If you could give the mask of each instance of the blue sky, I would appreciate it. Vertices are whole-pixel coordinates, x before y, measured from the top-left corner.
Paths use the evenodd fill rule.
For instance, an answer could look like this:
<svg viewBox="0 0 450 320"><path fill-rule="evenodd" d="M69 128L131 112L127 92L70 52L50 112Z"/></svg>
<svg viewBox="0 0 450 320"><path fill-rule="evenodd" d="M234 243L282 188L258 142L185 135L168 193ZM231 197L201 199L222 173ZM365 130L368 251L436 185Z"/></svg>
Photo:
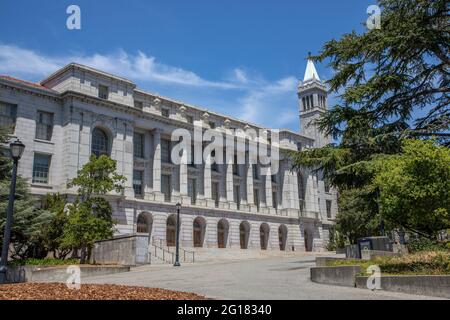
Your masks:
<svg viewBox="0 0 450 320"><path fill-rule="evenodd" d="M316 54L325 42L353 30L364 31L362 24L368 17L366 10L376 0L318 0L314 1L292 0L231 0L151 1L139 0L117 1L86 1L42 0L38 1L2 0L0 6L0 74L6 74L27 80L38 81L61 66L72 61L83 63L133 80L143 89L273 128L287 128L297 131L299 127L298 119L296 89L297 81L303 76L308 50ZM81 9L81 30L67 30L66 25L66 7L76 3ZM332 71L324 64L316 66L321 78L329 78Z"/></svg>

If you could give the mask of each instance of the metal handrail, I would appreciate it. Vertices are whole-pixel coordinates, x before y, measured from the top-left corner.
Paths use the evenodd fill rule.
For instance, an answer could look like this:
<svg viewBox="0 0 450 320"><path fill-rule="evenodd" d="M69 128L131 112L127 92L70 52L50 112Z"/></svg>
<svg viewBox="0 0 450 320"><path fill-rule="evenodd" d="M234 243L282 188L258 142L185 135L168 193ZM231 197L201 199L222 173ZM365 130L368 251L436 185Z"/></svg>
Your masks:
<svg viewBox="0 0 450 320"><path fill-rule="evenodd" d="M172 247L166 245L164 240L156 237L157 236L152 236L152 243L154 246L167 251L167 252L172 254L172 258L174 254L171 250ZM191 255L192 255L192 263L196 262L195 261L195 251L193 251L187 250L183 248L178 248L182 251L183 255L183 261L186 262L187 262L186 258L186 254ZM158 244L159 241L159 246ZM166 247L167 249L164 248Z"/></svg>

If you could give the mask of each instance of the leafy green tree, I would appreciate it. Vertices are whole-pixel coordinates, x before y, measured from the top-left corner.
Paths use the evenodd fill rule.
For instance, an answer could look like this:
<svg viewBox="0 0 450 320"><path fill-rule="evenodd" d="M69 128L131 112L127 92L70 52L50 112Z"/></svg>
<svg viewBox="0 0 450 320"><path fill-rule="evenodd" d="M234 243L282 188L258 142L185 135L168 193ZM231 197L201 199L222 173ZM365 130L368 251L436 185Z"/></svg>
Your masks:
<svg viewBox="0 0 450 320"><path fill-rule="evenodd" d="M89 200L94 195L104 195L112 191L120 192L124 189L122 184L127 180L124 176L116 173L117 163L113 160L104 154L99 157L92 155L89 162L84 165L80 171L79 169L77 176L68 183L68 187L78 187L78 195L82 201Z"/></svg>
<svg viewBox="0 0 450 320"><path fill-rule="evenodd" d="M387 221L424 236L435 237L439 231L450 228L450 149L445 147L436 145L433 141L405 140L403 146L403 154L396 156L391 156L384 161L384 168L378 172L374 180L375 184L380 189L380 213Z"/></svg>
<svg viewBox="0 0 450 320"><path fill-rule="evenodd" d="M78 188L78 199L72 204L68 206L68 219L63 228L63 235L61 239L61 248L77 248L81 249L81 263L84 263L90 259L92 249L95 241L111 237L113 235L115 222L112 218L112 208L109 203L104 197L107 193L114 190L118 192L123 191L123 184L126 180L125 177L116 173L116 162L105 155L98 157L92 155L89 162L80 169L76 178L69 182L68 186Z"/></svg>
<svg viewBox="0 0 450 320"><path fill-rule="evenodd" d="M339 211L336 217L336 231L347 239L352 244L356 243L357 239L363 237L370 235L374 236L381 235L380 223L381 219L377 207L378 205L373 196L373 191L371 187L367 187L363 188L354 188L345 190L340 193L338 201L339 205Z"/></svg>
<svg viewBox="0 0 450 320"><path fill-rule="evenodd" d="M72 249L70 248L62 246L62 240L64 228L68 220L68 214L66 209L67 201L66 197L58 194L49 194L43 198L43 207L54 214L52 220L42 228L42 243L48 251L53 253L54 258L61 259L65 259Z"/></svg>
<svg viewBox="0 0 450 320"><path fill-rule="evenodd" d="M450 83L450 30L448 4L448 0L378 0L382 10L381 17L381 29L373 29L361 34L354 32L343 35L340 40L332 40L326 43L316 60L328 60L335 73L328 83L331 91L338 92L343 91L338 104L319 121L320 126L324 131L337 137L368 129L373 130L372 137L379 139L386 139L386 135L402 136L409 135L436 135L447 141L450 121L449 97ZM416 119L412 116L419 111L425 112L424 116Z"/></svg>
<svg viewBox="0 0 450 320"><path fill-rule="evenodd" d="M18 175L17 179L11 236L12 251L11 256L13 259L36 258L41 258L47 256L47 251L41 242L42 238L42 226L47 224L52 218L52 213L46 210L39 209L39 199L31 196L28 182ZM12 170L12 161L6 153L5 149L0 155L0 248L3 241L4 232L10 187ZM0 143L4 144L8 143L9 138L7 134L10 131L0 127Z"/></svg>
<svg viewBox="0 0 450 320"><path fill-rule="evenodd" d="M377 2L382 9L380 29L367 30L363 33L352 32L327 42L319 54L312 58L318 61L328 61L335 74L327 81L330 91L338 94L338 102L315 123L323 133L333 136L339 143L291 154L295 169L306 167L321 171L330 184L338 188L343 199L339 209L338 226L349 232L353 227L375 233L376 228L371 228L380 217L379 207L372 204L378 203L380 191L374 183L375 176L379 173L382 158L401 153L402 140L409 137L425 139L434 136L440 144L449 146L449 126L450 122L449 95L450 30L447 0L381 0ZM371 227L367 228L367 217L370 217ZM357 236L346 232L351 239Z"/></svg>

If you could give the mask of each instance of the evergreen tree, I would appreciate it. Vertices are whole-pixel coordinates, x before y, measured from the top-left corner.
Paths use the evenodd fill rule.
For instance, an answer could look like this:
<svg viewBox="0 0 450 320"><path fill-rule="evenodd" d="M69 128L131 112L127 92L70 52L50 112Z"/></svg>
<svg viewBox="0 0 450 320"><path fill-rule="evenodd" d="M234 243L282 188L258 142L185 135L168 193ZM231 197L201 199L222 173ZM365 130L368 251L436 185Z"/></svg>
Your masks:
<svg viewBox="0 0 450 320"><path fill-rule="evenodd" d="M20 259L32 257L37 258L45 257L47 252L41 241L42 239L42 227L47 224L52 218L52 214L48 211L39 209L39 199L31 196L28 182L18 175L17 179L11 235L12 253L10 257ZM10 189L12 169L12 161L8 154L9 150L4 149L0 156L0 244L3 242L4 230L6 222L6 214ZM9 138L6 130L3 127L0 131L0 143L4 144L8 143Z"/></svg>

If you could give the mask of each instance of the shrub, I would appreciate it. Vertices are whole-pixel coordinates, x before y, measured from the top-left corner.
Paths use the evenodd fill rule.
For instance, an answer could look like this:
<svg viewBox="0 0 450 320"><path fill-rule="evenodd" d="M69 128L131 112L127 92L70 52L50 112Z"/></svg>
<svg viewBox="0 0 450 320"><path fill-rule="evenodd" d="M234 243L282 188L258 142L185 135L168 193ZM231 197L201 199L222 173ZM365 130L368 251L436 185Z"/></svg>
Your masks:
<svg viewBox="0 0 450 320"><path fill-rule="evenodd" d="M353 259L329 261L326 265L330 266L353 265L360 265L364 271L371 265L378 265L380 268L382 273L387 274L420 274L429 275L450 274L450 252L446 251L421 251L423 252L396 257L376 257L368 261L365 260Z"/></svg>
<svg viewBox="0 0 450 320"><path fill-rule="evenodd" d="M28 259L24 259L14 260L10 262L9 263L9 264L14 266L31 265L44 265L48 266L59 265L68 265L79 264L79 260L71 258L72 259L64 259L66 260L60 259L51 258L37 259L30 258Z"/></svg>
<svg viewBox="0 0 450 320"><path fill-rule="evenodd" d="M407 246L410 253L415 253L425 251L432 251L449 250L450 248L450 244L449 246L450 241L442 242L438 242L438 241L423 237L419 237L414 239L413 239L408 242Z"/></svg>

